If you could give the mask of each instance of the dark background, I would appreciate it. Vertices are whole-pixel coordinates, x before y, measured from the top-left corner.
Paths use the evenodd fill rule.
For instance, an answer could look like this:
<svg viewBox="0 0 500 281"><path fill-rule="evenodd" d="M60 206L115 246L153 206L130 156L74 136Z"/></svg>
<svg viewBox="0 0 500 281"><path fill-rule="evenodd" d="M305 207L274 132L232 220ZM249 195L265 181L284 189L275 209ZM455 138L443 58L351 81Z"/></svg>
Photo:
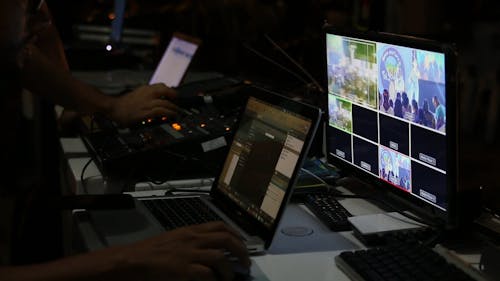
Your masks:
<svg viewBox="0 0 500 281"><path fill-rule="evenodd" d="M489 205L499 209L500 181L497 177L500 157L499 141L500 131L499 115L500 99L499 95L500 73L500 2L492 0L437 1L385 0L347 0L339 1L317 0L298 1L244 0L165 1L155 0L127 0L125 29L143 29L157 32L158 45L145 47L122 44L119 55L105 54L103 43L82 42L74 30L77 25L93 25L110 26L113 10L113 0L83 0L77 1L47 0L65 45L71 68L75 70L114 68L152 69L162 52L173 31L180 31L202 38L203 44L193 64L194 68L223 72L262 82L285 91L305 92L302 81L249 51L244 44L251 47L304 77L300 71L265 39L264 34L268 35L320 82L324 82L322 34L321 27L325 21L335 26L366 30L366 29L418 36L455 44L459 53L459 129L462 187L477 191L481 186Z"/></svg>

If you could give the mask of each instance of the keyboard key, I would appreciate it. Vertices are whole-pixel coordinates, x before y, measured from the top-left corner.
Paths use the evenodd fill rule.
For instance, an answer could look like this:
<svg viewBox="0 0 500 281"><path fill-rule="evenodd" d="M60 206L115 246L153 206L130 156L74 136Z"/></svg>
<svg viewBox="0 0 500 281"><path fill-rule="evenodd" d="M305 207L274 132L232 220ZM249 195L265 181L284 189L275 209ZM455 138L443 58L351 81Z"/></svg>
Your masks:
<svg viewBox="0 0 500 281"><path fill-rule="evenodd" d="M212 210L198 197L188 197L186 198L171 198L144 200L142 201L160 223L167 230L169 230L184 226L199 224L212 221L219 221L223 219Z"/></svg>

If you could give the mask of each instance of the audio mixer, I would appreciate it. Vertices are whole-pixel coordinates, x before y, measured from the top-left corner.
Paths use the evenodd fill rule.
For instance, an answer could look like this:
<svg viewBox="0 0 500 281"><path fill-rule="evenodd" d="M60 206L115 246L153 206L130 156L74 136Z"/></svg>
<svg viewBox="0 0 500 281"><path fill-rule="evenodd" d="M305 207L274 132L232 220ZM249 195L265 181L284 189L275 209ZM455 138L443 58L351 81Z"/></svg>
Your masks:
<svg viewBox="0 0 500 281"><path fill-rule="evenodd" d="M217 173L227 152L228 146L232 138L234 129L238 122L241 111L246 100L244 91L240 91L237 99L233 97L216 100L209 103L197 102L191 98L189 103L180 103L181 109L175 118L163 117L147 119L134 126L127 128L121 129L112 121L96 116L87 119L86 124L82 138L102 174L109 177L116 177L133 181L145 181L162 182L168 180L195 177L211 177Z"/></svg>

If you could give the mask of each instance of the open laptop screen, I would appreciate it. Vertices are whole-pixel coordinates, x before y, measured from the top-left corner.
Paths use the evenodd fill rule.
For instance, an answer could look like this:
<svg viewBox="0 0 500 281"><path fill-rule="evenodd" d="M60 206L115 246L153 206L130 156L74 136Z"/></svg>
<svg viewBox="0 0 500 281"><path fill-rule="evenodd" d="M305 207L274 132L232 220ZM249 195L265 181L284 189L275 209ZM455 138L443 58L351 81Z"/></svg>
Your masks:
<svg viewBox="0 0 500 281"><path fill-rule="evenodd" d="M312 126L313 121L279 106L258 99L254 97L250 97L245 111L241 119L240 127L236 133L221 175L218 179L217 188L235 203L267 227L271 227L278 215L294 172L307 137Z"/></svg>
<svg viewBox="0 0 500 281"><path fill-rule="evenodd" d="M175 33L174 34L170 42L149 83L149 84L162 83L166 84L169 87L177 87L181 82L185 74L200 43L198 39L189 37L183 34Z"/></svg>

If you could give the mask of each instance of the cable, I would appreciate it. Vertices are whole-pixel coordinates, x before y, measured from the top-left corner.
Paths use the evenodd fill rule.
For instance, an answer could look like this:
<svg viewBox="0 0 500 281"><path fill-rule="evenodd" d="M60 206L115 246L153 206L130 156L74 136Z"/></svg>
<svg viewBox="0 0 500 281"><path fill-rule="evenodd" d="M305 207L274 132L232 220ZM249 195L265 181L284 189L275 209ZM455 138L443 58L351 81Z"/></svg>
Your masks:
<svg viewBox="0 0 500 281"><path fill-rule="evenodd" d="M290 56L277 44L266 34L264 34L264 35L269 42L275 47L288 59L304 73L317 88L321 93L325 93L324 89L323 88L311 74L306 70L295 60Z"/></svg>
<svg viewBox="0 0 500 281"><path fill-rule="evenodd" d="M87 168L93 160L91 157L84 166L81 172L80 179L82 187L82 189L85 194L89 194L88 192L84 178L84 174Z"/></svg>
<svg viewBox="0 0 500 281"><path fill-rule="evenodd" d="M320 177L312 172L304 168L301 168L301 170L307 173L315 178L322 183L328 187L332 186L329 184Z"/></svg>
<svg viewBox="0 0 500 281"><path fill-rule="evenodd" d="M283 70L291 74L305 84L309 84L310 83L296 73L292 71L286 67L270 58L264 55L248 45L249 44L243 43L243 46L254 53L260 57L277 66Z"/></svg>
<svg viewBox="0 0 500 281"><path fill-rule="evenodd" d="M321 182L321 184L327 187L327 192L331 193L338 197L349 198L367 199L371 198L371 195L351 195L343 194L337 191L332 191L336 189L336 188L337 187L333 186L317 175L310 171L304 168L301 168L301 170L307 173L312 176L316 179Z"/></svg>

